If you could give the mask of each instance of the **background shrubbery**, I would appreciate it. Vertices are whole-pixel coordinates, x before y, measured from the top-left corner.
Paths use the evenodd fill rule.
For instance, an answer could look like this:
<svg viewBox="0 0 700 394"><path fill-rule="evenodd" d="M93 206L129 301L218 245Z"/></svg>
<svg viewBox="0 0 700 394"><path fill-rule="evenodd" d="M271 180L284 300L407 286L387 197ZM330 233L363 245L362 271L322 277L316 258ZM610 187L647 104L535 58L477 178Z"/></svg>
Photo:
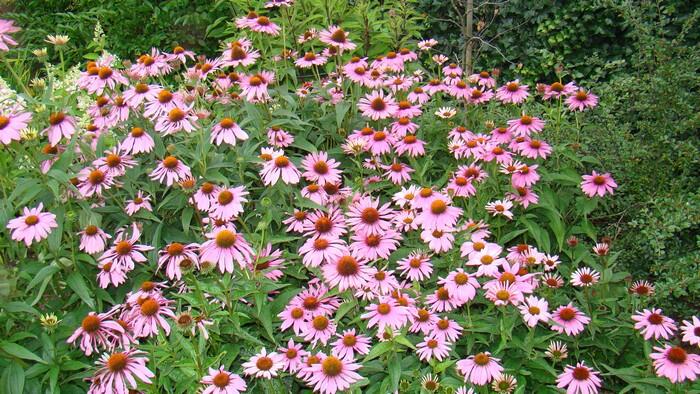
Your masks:
<svg viewBox="0 0 700 394"><path fill-rule="evenodd" d="M634 276L646 275L656 282L660 306L671 312L697 307L700 287L700 208L699 65L700 12L688 1L635 2L613 1L581 2L577 1L513 0L497 6L476 0L474 17L475 31L482 40L475 47L475 68L480 69L500 68L506 78L517 74L532 83L560 77L589 83L603 100L590 129L580 136L578 148L600 159L601 167L612 172L621 185L617 197L595 221L612 238L621 254L619 259ZM131 59L153 47L168 48L179 43L199 53L215 53L226 23L247 9L246 1L173 0L169 1L130 0L86 0L60 1L26 0L7 3L1 7L24 28L21 35L28 60L47 34L68 34L71 38L71 49L64 54L71 63L83 62L86 55L95 51L90 46L98 21L104 32L104 46L122 58ZM372 26L372 49L381 52L409 32L437 38L445 52L460 55L465 41L457 25L462 22L452 4L463 5L466 1L418 0L419 1L339 2L358 9L354 14L359 29L369 12L414 12L414 26Z"/></svg>

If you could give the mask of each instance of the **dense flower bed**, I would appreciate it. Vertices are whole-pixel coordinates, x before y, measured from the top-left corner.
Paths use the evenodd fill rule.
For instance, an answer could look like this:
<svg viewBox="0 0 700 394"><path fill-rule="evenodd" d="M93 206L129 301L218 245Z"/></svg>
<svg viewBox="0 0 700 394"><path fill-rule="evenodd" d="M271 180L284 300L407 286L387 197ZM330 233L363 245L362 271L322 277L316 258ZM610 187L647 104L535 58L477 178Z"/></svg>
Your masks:
<svg viewBox="0 0 700 394"><path fill-rule="evenodd" d="M581 131L588 112L597 106L597 96L571 81L528 86L517 80L498 82L498 70L467 75L461 67L433 50L434 39L372 59L361 57L352 33L331 24L291 38L284 28L289 1L272 1L266 11L236 18L239 39L226 42L218 59L207 59L178 46L166 52L155 49L132 62L120 62L107 52L79 68L46 64L46 76L20 95L4 86L0 106L0 140L3 145L3 169L17 186L2 188L6 227L3 258L16 274L15 300L5 305L1 359L7 392L54 390L97 393L156 392L370 392L542 392L595 393L601 390L688 391L700 372L700 319L689 314L681 325L649 304L654 285L615 270L615 246L597 233L587 216L618 187L610 173L596 167L596 158L576 155L576 141L560 141L562 129ZM7 52L18 29L9 21L0 21L0 50ZM59 52L69 39L61 36L48 39Z"/></svg>

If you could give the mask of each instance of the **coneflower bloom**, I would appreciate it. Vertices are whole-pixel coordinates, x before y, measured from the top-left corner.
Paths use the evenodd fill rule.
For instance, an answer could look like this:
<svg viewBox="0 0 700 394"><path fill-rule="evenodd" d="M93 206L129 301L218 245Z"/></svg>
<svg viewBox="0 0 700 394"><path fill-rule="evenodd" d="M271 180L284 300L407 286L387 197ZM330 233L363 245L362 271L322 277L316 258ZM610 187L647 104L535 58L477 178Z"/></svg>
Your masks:
<svg viewBox="0 0 700 394"><path fill-rule="evenodd" d="M420 252L413 252L406 257L406 258L399 260L397 268L401 270L400 274L412 281L421 281L430 278L433 270L433 267L428 255Z"/></svg>
<svg viewBox="0 0 700 394"><path fill-rule="evenodd" d="M382 167L385 169L384 176L389 178L391 182L397 185L400 185L411 180L411 175L415 170L403 163L397 161L389 165Z"/></svg>
<svg viewBox="0 0 700 394"><path fill-rule="evenodd" d="M447 342L456 342L459 338L463 330L461 326L456 322L447 318L436 319L434 326L430 327L429 331L432 336L440 340Z"/></svg>
<svg viewBox="0 0 700 394"><path fill-rule="evenodd" d="M156 169L148 176L152 179L170 186L175 182L192 177L190 168L182 163L176 156L167 156L161 161L159 161Z"/></svg>
<svg viewBox="0 0 700 394"><path fill-rule="evenodd" d="M495 87L496 82L494 78L490 74L488 71L482 71L477 74L473 74L469 76L469 80L471 83L475 83L486 88L491 88Z"/></svg>
<svg viewBox="0 0 700 394"><path fill-rule="evenodd" d="M601 197L608 193L610 194L614 194L614 189L617 188L617 184L609 173L600 174L594 171L589 175L582 175L583 180L581 183L581 190L589 197L593 197L597 195Z"/></svg>
<svg viewBox="0 0 700 394"><path fill-rule="evenodd" d="M239 83L242 90L241 91L240 95L246 98L247 101L252 102L263 102L269 99L268 86L274 82L275 74L269 71L262 71L253 75L242 75Z"/></svg>
<svg viewBox="0 0 700 394"><path fill-rule="evenodd" d="M472 276L464 271L462 268L457 268L456 270L449 273L445 279L441 278L437 283L446 287L450 294L454 294L463 301L466 302L470 301L476 297L476 289L481 287L475 276Z"/></svg>
<svg viewBox="0 0 700 394"><path fill-rule="evenodd" d="M558 341L551 341L546 350L545 355L554 361L560 361L566 359L568 356L568 350L566 344Z"/></svg>
<svg viewBox="0 0 700 394"><path fill-rule="evenodd" d="M503 248L499 245L494 243L487 243L479 250L469 253L469 259L466 265L474 266L478 266L478 271L474 274L477 276L494 276L499 273L498 267L507 262L505 259L500 257Z"/></svg>
<svg viewBox="0 0 700 394"><path fill-rule="evenodd" d="M116 352L109 354L104 353L96 363L100 367L92 378L92 382L89 393L125 393L129 392L129 387L132 389L137 389L136 378L147 384L152 384L150 378L156 377L147 367L148 358L144 357L145 352L134 349Z"/></svg>
<svg viewBox="0 0 700 394"><path fill-rule="evenodd" d="M359 260L352 256L348 255L343 255L334 262L326 263L322 268L323 275L327 283L332 287L338 287L339 292L349 288L358 289L366 285L370 279L371 273L364 260Z"/></svg>
<svg viewBox="0 0 700 394"><path fill-rule="evenodd" d="M458 308L464 304L465 302L452 293L443 286L437 288L434 292L426 297L426 302L429 306L431 311L436 312L448 312Z"/></svg>
<svg viewBox="0 0 700 394"><path fill-rule="evenodd" d="M523 303L518 306L524 321L529 327L534 327L539 322L547 323L551 317L548 311L548 303L546 299L533 296L527 296Z"/></svg>
<svg viewBox="0 0 700 394"><path fill-rule="evenodd" d="M107 288L110 284L116 287L119 286L126 281L126 269L120 265L114 263L110 261L103 261L98 261L98 269L100 270L97 275L97 279L98 283L101 288Z"/></svg>
<svg viewBox="0 0 700 394"><path fill-rule="evenodd" d="M528 137L533 133L538 133L542 131L546 122L536 117L532 117L524 114L518 119L515 119L507 121L508 127L511 132L518 136Z"/></svg>
<svg viewBox="0 0 700 394"><path fill-rule="evenodd" d="M77 177L78 181L77 187L80 193L83 197L88 198L96 194L98 196L102 196L102 192L111 188L114 184L114 178L110 175L101 170L88 167L80 171Z"/></svg>
<svg viewBox="0 0 700 394"><path fill-rule="evenodd" d="M199 382L207 386L202 392L202 394L239 394L243 392L247 389L247 383L238 375L225 370L223 365L217 369L209 368L208 370L209 374L203 377Z"/></svg>
<svg viewBox="0 0 700 394"><path fill-rule="evenodd" d="M672 383L678 383L686 380L695 381L700 373L700 355L686 352L682 347L667 345L663 347L654 347L655 352L650 354L657 376L668 378Z"/></svg>
<svg viewBox="0 0 700 394"><path fill-rule="evenodd" d="M305 172L301 175L310 182L315 182L321 185L328 183L340 183L342 171L337 168L341 165L336 160L328 158L328 154L325 152L318 152L307 155L302 162Z"/></svg>
<svg viewBox="0 0 700 394"><path fill-rule="evenodd" d="M491 356L490 352L484 352L470 356L466 359L459 360L456 364L457 371L464 376L464 381L469 382L475 385L484 385L489 383L495 378L501 376L503 369L499 362L501 360Z"/></svg>
<svg viewBox="0 0 700 394"><path fill-rule="evenodd" d="M196 129L197 125L197 117L193 112L191 107L183 107L185 108L175 107L171 109L164 115L158 118L154 128L164 136L170 135L183 130L188 133L190 133Z"/></svg>
<svg viewBox="0 0 700 394"><path fill-rule="evenodd" d="M555 98L566 97L573 93L576 89L576 86L574 82L570 82L565 85L560 82L555 82L550 85L546 85L544 89L543 100L549 100Z"/></svg>
<svg viewBox="0 0 700 394"><path fill-rule="evenodd" d="M367 312L361 315L361 318L368 320L367 327L370 328L376 325L380 332L384 331L385 327L389 327L397 330L404 326L408 320L409 310L404 306L400 305L391 297L384 296L380 298L379 303L372 303L365 308Z"/></svg>
<svg viewBox="0 0 700 394"><path fill-rule="evenodd" d="M509 304L517 305L524 301L524 297L521 289L517 284L508 282L499 282L494 285L488 287L485 296L497 306L505 306Z"/></svg>
<svg viewBox="0 0 700 394"><path fill-rule="evenodd" d="M349 360L343 359L331 355L324 358L318 363L313 365L308 368L310 375L307 380L310 385L313 385L314 390L322 394L336 394L337 392L346 390L355 382L362 380L362 376L355 372L362 366Z"/></svg>
<svg viewBox="0 0 700 394"><path fill-rule="evenodd" d="M398 248L402 236L397 232L393 230L386 230L385 232L373 234L358 233L352 236L351 240L354 241L348 246L353 256L360 258L369 260L388 259L391 253Z"/></svg>
<svg viewBox="0 0 700 394"><path fill-rule="evenodd" d="M7 227L11 232L11 238L16 241L23 241L28 248L32 243L40 241L47 238L53 229L58 227L55 215L49 212L43 212L43 203L39 203L38 207L32 208L23 207L23 216L12 219L8 222Z"/></svg>
<svg viewBox="0 0 700 394"><path fill-rule="evenodd" d="M584 330L586 325L590 322L590 318L580 311L570 303L569 304L560 306L551 313L553 322L551 325L551 329L560 333L566 333L566 335L573 336L577 335Z"/></svg>
<svg viewBox="0 0 700 394"><path fill-rule="evenodd" d="M420 214L416 218L417 223L421 225L424 230L445 230L452 229L461 215L463 211L461 208L451 206L451 199L436 198L431 201L429 205L425 206Z"/></svg>
<svg viewBox="0 0 700 394"><path fill-rule="evenodd" d="M84 230L78 233L81 237L79 248L87 253L92 254L98 253L104 251L107 239L112 237L95 225L87 225Z"/></svg>
<svg viewBox="0 0 700 394"><path fill-rule="evenodd" d="M28 112L11 112L7 113L0 113L0 143L7 145L14 141L21 141L21 134L20 132L26 129L28 124L32 118L32 114ZM0 38L0 44L3 42Z"/></svg>
<svg viewBox="0 0 700 394"><path fill-rule="evenodd" d="M296 344L291 338L288 342L286 347L279 348L278 350L284 361L284 365L283 369L289 373L293 373L297 372L302 365L302 358L306 357L309 353L302 348L301 344Z"/></svg>
<svg viewBox="0 0 700 394"><path fill-rule="evenodd" d="M502 102L506 104L510 103L515 104L519 104L525 101L529 95L528 89L528 85L521 85L518 79L509 82L497 89L496 94L496 98Z"/></svg>
<svg viewBox="0 0 700 394"><path fill-rule="evenodd" d="M584 362L580 362L575 365L567 365L563 373L558 376L557 381L557 387L560 388L566 389L567 394L596 394L602 383L600 378L598 376L599 373L591 368L587 367Z"/></svg>
<svg viewBox="0 0 700 394"><path fill-rule="evenodd" d="M586 287L591 286L597 283L600 279L600 274L595 270L588 267L584 267L578 269L571 274L571 279L570 283L574 286L581 287Z"/></svg>
<svg viewBox="0 0 700 394"><path fill-rule="evenodd" d="M111 319L112 315L111 313L96 314L95 312L90 312L82 321L80 327L76 329L72 335L67 339L67 343L71 344L78 340L79 347L84 352L86 356L90 356L92 353L101 349L108 350L112 350L113 348L111 339L120 335L124 330L120 325Z"/></svg>
<svg viewBox="0 0 700 394"><path fill-rule="evenodd" d="M154 295L153 297L139 298L135 307L130 311L128 320L133 326L133 333L135 337L149 337L158 333L158 328L161 327L167 336L170 332L170 324L164 319L167 317L174 319L176 318L171 306L172 302L159 295Z"/></svg>
<svg viewBox="0 0 700 394"><path fill-rule="evenodd" d="M494 217L499 216L503 216L510 220L514 219L513 218L513 214L511 211L513 204L510 200L506 199L502 200L498 200L491 202L487 203L485 207L486 211L492 214Z"/></svg>
<svg viewBox="0 0 700 394"><path fill-rule="evenodd" d="M508 394L513 393L517 386L516 378L512 375L507 374L503 374L493 380L491 387L495 392L500 393L504 393Z"/></svg>
<svg viewBox="0 0 700 394"><path fill-rule="evenodd" d="M275 185L280 178L285 184L296 184L299 182L301 174L294 164L285 156L283 151L277 150L273 151L271 160L265 162L264 166L260 174L265 185Z"/></svg>
<svg viewBox="0 0 700 394"><path fill-rule="evenodd" d="M439 362L448 357L450 350L450 344L444 341L431 336L425 336L422 342L418 343L416 346L416 353L421 361L428 361L432 359L437 359Z"/></svg>
<svg viewBox="0 0 700 394"><path fill-rule="evenodd" d="M327 213L323 211L317 210L307 214L304 223L304 235L315 237L322 236L330 238L337 238L343 235L347 232L346 225L342 212L336 207L331 207Z"/></svg>
<svg viewBox="0 0 700 394"><path fill-rule="evenodd" d="M634 327L642 334L645 340L653 338L658 340L659 338L668 339L674 335L677 328L674 320L663 315L661 309L645 309L632 316L632 320L636 322Z"/></svg>
<svg viewBox="0 0 700 394"><path fill-rule="evenodd" d="M55 112L50 114L49 119L49 127L43 130L43 133L47 134L49 142L52 146L56 146L60 141L64 137L69 140L76 130L76 122L75 118L62 112Z"/></svg>
<svg viewBox="0 0 700 394"><path fill-rule="evenodd" d="M446 252L452 249L454 240L454 236L452 233L452 229L448 230L446 229L444 230L423 230L420 235L423 241L428 244L428 248L434 252L439 253Z"/></svg>
<svg viewBox="0 0 700 394"><path fill-rule="evenodd" d="M637 281L633 283L630 287L629 291L633 294L639 296L649 296L653 295L655 290L654 285L649 282L645 280Z"/></svg>
<svg viewBox="0 0 700 394"><path fill-rule="evenodd" d="M294 63L297 67L302 68L309 68L314 66L318 66L322 65L326 63L328 59L322 55L318 55L312 52L306 52L303 56L297 59Z"/></svg>
<svg viewBox="0 0 700 394"><path fill-rule="evenodd" d="M21 30L19 27L14 25L14 20L0 19L0 52L5 52L9 51L9 46L16 46L17 43L12 37L9 33L13 33L17 32Z"/></svg>
<svg viewBox="0 0 700 394"><path fill-rule="evenodd" d="M224 118L212 127L211 136L211 143L214 143L218 146L225 142L235 147L237 140L243 141L248 139L248 134L244 131L241 128L232 118Z"/></svg>
<svg viewBox="0 0 700 394"><path fill-rule="evenodd" d="M362 116L375 120L383 119L391 117L398 110L398 106L392 95L390 94L385 95L383 91L380 90L369 93L359 100L357 106L362 112Z"/></svg>
<svg viewBox="0 0 700 394"><path fill-rule="evenodd" d="M209 262L217 265L221 273L229 272L233 274L235 260L242 269L252 261L254 253L251 247L241 234L229 229L221 229L210 233L206 235L209 240L203 243L200 247L200 263Z"/></svg>
<svg viewBox="0 0 700 394"><path fill-rule="evenodd" d="M299 249L299 255L302 256L302 261L305 266L310 267L317 267L324 263L328 263L336 261L344 255L348 254L348 250L345 241L337 238L327 238L323 236L319 236L307 240Z"/></svg>
<svg viewBox="0 0 700 394"><path fill-rule="evenodd" d="M178 242L172 242L159 252L158 269L161 269L163 265L165 265L166 274L170 280L180 280L182 276L182 269L183 261L188 261L190 266L193 265L198 266L198 258L197 253L199 245L195 243L185 245Z"/></svg>
<svg viewBox="0 0 700 394"><path fill-rule="evenodd" d="M394 144L394 148L397 154L402 155L407 152L410 157L416 157L421 156L425 154L425 142L419 139L414 135L407 135L400 140L397 140Z"/></svg>
<svg viewBox="0 0 700 394"><path fill-rule="evenodd" d="M242 364L244 370L244 374L258 378L272 379L272 378L277 376L279 370L284 369L284 361L283 356L273 352L267 353L266 349L262 348L260 352L252 357L250 360Z"/></svg>
<svg viewBox="0 0 700 394"><path fill-rule="evenodd" d="M243 204L249 201L244 197L250 194L246 191L244 186L237 186L239 187L227 188L219 188L212 196L212 200L209 211L210 216L214 218L227 221L237 217L244 211Z"/></svg>
<svg viewBox="0 0 700 394"><path fill-rule="evenodd" d="M531 204L537 204L539 201L539 196L533 192L531 188L525 187L515 187L515 193L512 192L506 193L506 197L510 200L519 204L524 208L526 208Z"/></svg>
<svg viewBox="0 0 700 394"><path fill-rule="evenodd" d="M336 334L336 324L330 319L322 314L313 316L301 330L301 335L305 341L311 342L315 346L319 341L322 345L326 345L329 339Z"/></svg>
<svg viewBox="0 0 700 394"><path fill-rule="evenodd" d="M269 18L264 16L260 16L255 20L248 25L248 26L252 31L257 32L264 33L273 36L279 35L280 27L269 19Z"/></svg>
<svg viewBox="0 0 700 394"><path fill-rule="evenodd" d="M355 44L349 40L348 35L343 29L335 25L331 25L326 29L322 30L319 34L319 40L327 45L336 47L341 50L346 50L350 51L356 48Z"/></svg>
<svg viewBox="0 0 700 394"><path fill-rule="evenodd" d="M137 212L142 209L152 212L152 207L150 201L150 196L144 196L143 192L139 191L136 197L132 200L127 200L126 203L125 211L129 216L133 216Z"/></svg>
<svg viewBox="0 0 700 394"><path fill-rule="evenodd" d="M597 243L593 246L592 251L598 256L604 256L608 255L610 248L610 244L605 242L599 242L601 243Z"/></svg>
<svg viewBox="0 0 700 394"><path fill-rule="evenodd" d="M380 206L380 200L369 197L363 197L350 206L347 215L346 223L349 224L354 232L366 234L378 234L387 230L391 227L391 223L394 213L390 206L390 203L386 203Z"/></svg>
<svg viewBox="0 0 700 394"><path fill-rule="evenodd" d="M582 111L588 108L593 108L597 106L598 102L598 96L584 90L585 89L581 89L574 94L572 94L566 99L566 103L569 109L573 111Z"/></svg>
<svg viewBox="0 0 700 394"><path fill-rule="evenodd" d="M542 277L542 283L544 283L547 287L552 288L558 288L562 287L564 283L563 279L559 274L545 273Z"/></svg>
<svg viewBox="0 0 700 394"><path fill-rule="evenodd" d="M371 339L365 336L356 334L356 330L354 329L349 329L337 334L338 339L332 343L333 346L332 353L338 357L343 359L354 360L355 358L355 354L361 355L365 355L369 353L371 346Z"/></svg>
<svg viewBox="0 0 700 394"><path fill-rule="evenodd" d="M691 321L684 320L681 329L683 334L682 341L688 343L692 345L700 345L700 320L697 316L693 316Z"/></svg>
<svg viewBox="0 0 700 394"><path fill-rule="evenodd" d="M152 151L155 145L153 138L142 128L138 127L134 127L127 136L121 143L119 146L121 151L127 154L131 154L148 153Z"/></svg>

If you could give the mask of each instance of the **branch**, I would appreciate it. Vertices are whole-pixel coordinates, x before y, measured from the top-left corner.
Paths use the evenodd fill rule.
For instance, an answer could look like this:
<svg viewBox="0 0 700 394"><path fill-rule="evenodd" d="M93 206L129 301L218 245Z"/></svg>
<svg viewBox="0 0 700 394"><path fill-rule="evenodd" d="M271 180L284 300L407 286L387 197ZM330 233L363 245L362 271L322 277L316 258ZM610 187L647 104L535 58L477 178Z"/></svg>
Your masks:
<svg viewBox="0 0 700 394"><path fill-rule="evenodd" d="M512 65L516 63L509 60L503 53L499 48L487 41L477 36L473 36L472 39L476 40L483 44L484 45L493 49L507 62Z"/></svg>

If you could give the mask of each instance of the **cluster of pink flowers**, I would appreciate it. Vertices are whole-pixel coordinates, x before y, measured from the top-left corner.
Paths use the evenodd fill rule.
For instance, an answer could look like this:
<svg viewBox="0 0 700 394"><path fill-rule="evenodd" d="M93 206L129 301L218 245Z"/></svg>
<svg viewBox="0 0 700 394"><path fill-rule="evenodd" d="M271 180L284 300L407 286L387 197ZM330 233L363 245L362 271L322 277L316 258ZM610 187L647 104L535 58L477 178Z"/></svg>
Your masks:
<svg viewBox="0 0 700 394"><path fill-rule="evenodd" d="M404 48L373 60L353 56L317 84L303 82L295 92L300 100L311 98L318 104L337 104L351 94L350 85L363 92L355 105L365 123L351 131L339 150L332 147L299 155L294 133L274 124L261 132L227 111L243 102L264 107L278 103L274 86L279 78L272 70L252 69L264 58L245 36L228 43L218 58L207 59L177 46L170 54L153 49L124 70L109 55L88 64L76 84L96 99L87 111L93 122L83 131L69 109L57 108L41 120L19 108L0 115L0 143L7 145L21 140L21 133L32 120L43 123L49 150L57 156L78 138L96 150L98 136L108 133L115 137L115 146L88 161L84 155L69 189L71 198L100 206L115 202L113 188L132 193L119 207L132 224L110 234L94 222L81 229L79 249L95 257L99 287L122 286L136 266L151 264L149 253L157 256L157 268L168 281L146 282L105 313L90 312L68 340L88 356L102 352L89 392L99 394L137 389L136 378L147 385L153 376L138 345L161 332L168 336L173 322L207 338L213 321L205 313L177 312L166 291L187 292L187 275L213 271L215 275L259 275L274 282L281 280L289 263L272 242L256 244L247 241L245 216L254 214L251 195L260 189L299 195L306 200L282 219L286 232L301 239L294 253L312 277L277 315L286 345L274 351L263 348L240 365L246 379L271 379L287 373L319 393L334 394L361 380L361 358L369 354L375 341L389 341L407 333L419 337L415 352L422 362L442 361L456 355L457 342L467 333L452 314L467 308L481 295L497 310L517 313L529 329L542 326L558 335L577 336L591 323L591 316L569 300L552 305L542 293L564 286L559 258L526 243L507 246L493 232L539 202L540 168L554 150L541 136L547 121L517 108L535 95L517 79L498 86L495 76L487 72L465 75L461 67L436 54L431 59L439 65L438 74L430 80L419 66L420 53ZM470 106L496 105L518 109L514 118L477 132L455 123L445 126L445 143L457 163L439 185L430 183L415 163L432 148L421 136L419 120L435 97ZM248 141L262 144L256 164L259 178L251 185L232 186L220 172L207 178L206 160L178 154L177 139L197 132L217 150L230 153ZM198 243L173 238L163 245L147 245L142 242L142 223L156 215L164 203L156 200L174 187L182 189L202 231ZM294 51L280 55L302 71L338 62L357 47L346 31L334 25L320 31L311 30L297 39L302 55ZM484 349L456 362L455 369L470 385L515 384L500 359ZM48 237L59 223L40 203L7 223L12 239L30 246ZM700 370L700 357L667 344L651 355L657 374L676 382L695 379ZM599 373L581 361L566 367L555 383L570 393L596 393L603 383ZM572 112L596 107L598 97L572 83L555 82L542 88L542 100L564 100ZM243 378L217 361L200 380L204 393L241 393L249 386ZM678 327L656 309L633 316L645 339L670 339ZM270 17L251 12L234 21L239 30L275 37L283 31ZM611 195L617 186L610 173L584 175L580 187L587 197ZM592 266L570 267L570 285L585 291L601 282L601 273ZM508 190L479 208L468 204L488 179L501 179ZM131 173L150 165L148 177L154 188L142 190L123 189ZM172 89L161 81L179 70L197 89ZM698 345L700 321L695 317L683 326L683 342ZM349 299L359 304L359 317L348 325L338 313ZM0 51L15 43L7 33L17 31L13 24L0 20ZM358 184L349 182L347 162L354 161L363 177ZM391 195L373 195L371 185L385 181ZM638 294L653 292L651 284L639 282L631 290ZM438 118L452 118L458 111L450 107L438 110ZM437 43L430 39L417 44L421 52L427 52ZM594 253L604 259L610 244L595 245ZM202 103L223 106L222 115L201 108ZM272 0L266 8L291 6L292 1ZM550 354L565 354L566 345L550 347ZM56 161L46 160L42 171L47 172ZM443 257L450 254L455 257L448 267ZM308 42L323 43L321 53ZM175 142L162 150L162 140Z"/></svg>

